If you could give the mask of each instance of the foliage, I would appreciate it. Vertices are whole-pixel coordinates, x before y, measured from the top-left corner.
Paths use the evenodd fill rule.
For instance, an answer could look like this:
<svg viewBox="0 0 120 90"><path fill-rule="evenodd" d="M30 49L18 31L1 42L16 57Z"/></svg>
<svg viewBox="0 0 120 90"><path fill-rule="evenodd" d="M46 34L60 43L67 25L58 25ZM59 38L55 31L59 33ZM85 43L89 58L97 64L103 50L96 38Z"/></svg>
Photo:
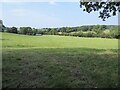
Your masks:
<svg viewBox="0 0 120 90"><path fill-rule="evenodd" d="M3 28L6 30L3 30L4 32L15 33L27 35L34 35L38 34L45 35L55 35L70 36L85 37L94 37L109 38L118 38L118 37L120 34L120 33L117 32L120 31L119 29L118 31L118 26L116 25L87 25L85 26L72 27L68 27L52 28L43 28L39 29L28 27L21 27L17 29L16 27L8 28L10 27ZM106 34L107 33L104 33L106 30L110 31Z"/></svg>
<svg viewBox="0 0 120 90"><path fill-rule="evenodd" d="M20 27L19 33L22 34L28 35L32 35L33 33L33 32L31 27Z"/></svg>
<svg viewBox="0 0 120 90"><path fill-rule="evenodd" d="M111 16L115 16L117 13L117 11L120 12L120 1L114 0L112 2L108 0L106 2L101 0L99 1L101 2L84 2L84 0L80 0L80 7L83 8L84 7L83 11L85 11L89 13L91 13L93 11L99 11L99 15L100 13L99 18L100 18L104 21L106 20L104 19L111 17Z"/></svg>
<svg viewBox="0 0 120 90"><path fill-rule="evenodd" d="M47 31L49 32L46 34L51 35L57 35L58 33L56 29L53 28Z"/></svg>
<svg viewBox="0 0 120 90"><path fill-rule="evenodd" d="M10 27L12 28L7 28L7 32L10 33L16 33L17 35L18 31L16 27Z"/></svg>

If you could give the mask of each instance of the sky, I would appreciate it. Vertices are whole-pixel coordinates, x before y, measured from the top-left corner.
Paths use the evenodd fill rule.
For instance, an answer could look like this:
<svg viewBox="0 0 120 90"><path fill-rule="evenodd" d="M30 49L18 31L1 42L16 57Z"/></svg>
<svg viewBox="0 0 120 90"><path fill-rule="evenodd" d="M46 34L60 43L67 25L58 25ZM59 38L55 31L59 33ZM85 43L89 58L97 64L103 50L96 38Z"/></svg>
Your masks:
<svg viewBox="0 0 120 90"><path fill-rule="evenodd" d="M0 19L2 19L5 26L12 27L12 26L21 27L28 26L36 28L53 27L66 27L66 26L70 27L74 26L91 25L98 25L96 24L105 25L117 25L118 23L118 15L110 18L105 21L102 21L99 17L98 19L99 13L100 12L93 12L89 14L88 13L83 11L84 10L79 7L79 2L70 0L72 1L71 2L69 1L63 2L57 1L59 2L55 2L55 0L45 0L40 2L36 1L33 2L29 1L25 2L25 0L20 2L15 2L14 0L10 2L10 0L5 0L4 2L0 2Z"/></svg>

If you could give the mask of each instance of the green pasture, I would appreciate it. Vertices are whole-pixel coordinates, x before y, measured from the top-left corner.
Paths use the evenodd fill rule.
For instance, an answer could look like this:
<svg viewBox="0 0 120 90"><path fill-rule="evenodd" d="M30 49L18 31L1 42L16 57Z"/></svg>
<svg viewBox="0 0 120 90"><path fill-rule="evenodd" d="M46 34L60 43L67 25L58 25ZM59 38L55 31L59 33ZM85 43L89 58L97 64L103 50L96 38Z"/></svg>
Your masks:
<svg viewBox="0 0 120 90"><path fill-rule="evenodd" d="M118 41L117 39L113 39L97 38L85 38L66 36L53 36L55 35L51 36L46 35L40 36L35 36L21 35L13 34L3 33L2 35L2 39L3 43L2 41L3 48L88 48L103 49L117 49L118 47Z"/></svg>
<svg viewBox="0 0 120 90"><path fill-rule="evenodd" d="M2 83L3 88L7 89L8 88L110 88L110 87L114 88L118 87L118 40L116 39L94 38L82 38L78 37L62 36L35 36L21 35L5 33L2 33L2 38L0 39L2 42L2 68L3 66L2 73L3 78L2 81L3 85Z"/></svg>

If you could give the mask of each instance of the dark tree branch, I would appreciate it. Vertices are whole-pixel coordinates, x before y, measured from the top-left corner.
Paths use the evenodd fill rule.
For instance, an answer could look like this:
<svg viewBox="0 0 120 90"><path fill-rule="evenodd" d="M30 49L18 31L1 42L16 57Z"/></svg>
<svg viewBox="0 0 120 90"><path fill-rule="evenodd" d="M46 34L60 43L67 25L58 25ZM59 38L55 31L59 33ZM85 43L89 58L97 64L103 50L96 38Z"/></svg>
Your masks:
<svg viewBox="0 0 120 90"><path fill-rule="evenodd" d="M104 22L105 20L105 19L110 17L113 16L114 16L118 13L116 12L120 12L120 1L118 2L112 2L108 1L104 2L84 2L80 0L80 8L83 8L83 11L85 11L89 13L91 13L93 11L99 11L99 18L101 18Z"/></svg>

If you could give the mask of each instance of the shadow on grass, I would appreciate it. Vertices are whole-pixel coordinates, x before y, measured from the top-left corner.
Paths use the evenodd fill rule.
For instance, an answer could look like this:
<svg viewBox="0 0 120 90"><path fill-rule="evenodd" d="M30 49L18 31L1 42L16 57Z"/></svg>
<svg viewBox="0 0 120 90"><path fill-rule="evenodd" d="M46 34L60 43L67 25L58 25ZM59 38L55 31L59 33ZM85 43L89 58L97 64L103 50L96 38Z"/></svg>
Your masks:
<svg viewBox="0 0 120 90"><path fill-rule="evenodd" d="M3 88L61 88L89 88L103 88L114 87L118 87L118 57L117 50L112 50L96 49L76 48L51 48L53 49L47 48L42 48L40 49L3 49L3 82Z"/></svg>

